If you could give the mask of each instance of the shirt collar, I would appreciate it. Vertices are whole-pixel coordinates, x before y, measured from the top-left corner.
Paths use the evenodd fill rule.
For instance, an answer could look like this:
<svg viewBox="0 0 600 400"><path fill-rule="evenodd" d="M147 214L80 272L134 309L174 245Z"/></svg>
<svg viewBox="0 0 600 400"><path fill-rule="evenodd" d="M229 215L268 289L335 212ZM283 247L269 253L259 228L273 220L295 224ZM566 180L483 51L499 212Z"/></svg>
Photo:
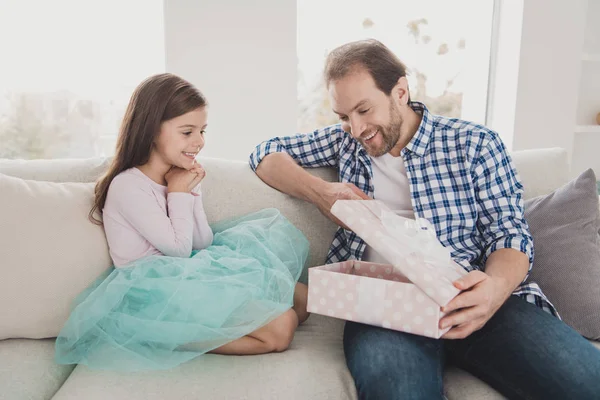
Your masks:
<svg viewBox="0 0 600 400"><path fill-rule="evenodd" d="M402 154L407 153L412 153L417 156L420 157L424 155L434 131L434 121L425 104L414 101L410 103L410 107L418 114L422 115L422 120L415 134L409 143L402 150Z"/></svg>

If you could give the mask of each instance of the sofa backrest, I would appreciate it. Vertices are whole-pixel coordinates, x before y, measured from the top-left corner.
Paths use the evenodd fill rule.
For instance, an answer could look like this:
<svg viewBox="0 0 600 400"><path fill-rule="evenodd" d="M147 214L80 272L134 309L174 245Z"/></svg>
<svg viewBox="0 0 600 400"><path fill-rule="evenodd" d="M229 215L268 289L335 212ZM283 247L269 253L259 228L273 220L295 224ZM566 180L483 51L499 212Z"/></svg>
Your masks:
<svg viewBox="0 0 600 400"><path fill-rule="evenodd" d="M7 175L29 180L33 180L55 182L95 182L107 169L111 160L110 158L102 157L97 158L79 159L51 159L19 160L0 159L0 173Z"/></svg>
<svg viewBox="0 0 600 400"><path fill-rule="evenodd" d="M277 208L309 237L311 248L308 266L321 265L324 261L336 227L313 206L303 201L295 199L269 187L256 176L245 162L206 158L199 159L207 172L203 187L206 211L211 222L238 216L267 207ZM107 169L110 159L105 158L91 158L70 160L0 160L0 173L25 179L58 182L93 182ZM525 188L525 198L530 198L551 192L568 181L569 169L567 154L565 150L557 148L520 151L514 152L512 156ZM335 181L338 173L332 168L318 168L308 171L329 181ZM306 281L306 271L301 280Z"/></svg>
<svg viewBox="0 0 600 400"><path fill-rule="evenodd" d="M0 160L0 174L10 175L24 180L0 176L0 236L4 245L0 248L0 316L0 339L14 337L39 338L56 336L67 318L73 299L111 265L103 229L86 220L93 195L93 183L108 167L109 159L96 158L81 160ZM281 193L264 184L251 170L247 163L206 158L200 160L208 172L203 187L206 211L210 222L236 217L267 207L277 208L309 238L311 248L307 267L323 264L336 227L312 205ZM550 192L565 183L569 174L566 153L558 148L514 153L514 159L526 189L526 198ZM337 172L331 168L309 170L314 174L330 181L336 180ZM300 281L307 282L307 268ZM80 182L76 183L53 183L49 182Z"/></svg>

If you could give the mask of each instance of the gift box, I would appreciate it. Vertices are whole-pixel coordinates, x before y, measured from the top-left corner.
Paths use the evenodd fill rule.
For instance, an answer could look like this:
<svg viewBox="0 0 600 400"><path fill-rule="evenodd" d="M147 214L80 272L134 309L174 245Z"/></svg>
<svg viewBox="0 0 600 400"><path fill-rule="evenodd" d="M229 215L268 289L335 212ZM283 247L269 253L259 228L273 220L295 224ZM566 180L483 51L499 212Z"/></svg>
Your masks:
<svg viewBox="0 0 600 400"><path fill-rule="evenodd" d="M338 200L331 209L332 213L391 264L380 264L353 260L310 268L309 275L308 311L319 314L434 338L442 336L449 328L443 330L438 327L440 318L444 315L440 310L461 291L453 286L453 282L468 273L452 260L449 250L438 241L433 226L425 219L408 219L397 215L381 202L376 200Z"/></svg>

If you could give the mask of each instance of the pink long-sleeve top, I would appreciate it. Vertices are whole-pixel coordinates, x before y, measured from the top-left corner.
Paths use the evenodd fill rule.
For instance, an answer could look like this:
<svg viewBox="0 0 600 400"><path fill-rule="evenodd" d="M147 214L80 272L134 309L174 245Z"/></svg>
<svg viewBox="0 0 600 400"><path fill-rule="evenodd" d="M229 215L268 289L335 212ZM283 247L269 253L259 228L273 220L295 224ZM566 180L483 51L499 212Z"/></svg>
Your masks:
<svg viewBox="0 0 600 400"><path fill-rule="evenodd" d="M193 194L177 192L168 193L167 187L154 182L137 168L131 168L117 175L110 184L103 212L103 222L111 256L116 268L120 267L140 258L152 255L160 255L180 257L189 257L193 249L204 249L212 243L213 235L204 211L201 192L199 186L194 189Z"/></svg>

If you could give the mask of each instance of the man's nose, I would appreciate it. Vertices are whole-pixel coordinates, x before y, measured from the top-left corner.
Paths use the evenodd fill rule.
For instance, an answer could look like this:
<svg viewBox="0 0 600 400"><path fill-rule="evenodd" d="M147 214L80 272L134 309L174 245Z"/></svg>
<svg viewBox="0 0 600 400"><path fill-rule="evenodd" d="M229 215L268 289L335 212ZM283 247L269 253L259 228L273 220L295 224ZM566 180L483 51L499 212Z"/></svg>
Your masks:
<svg viewBox="0 0 600 400"><path fill-rule="evenodd" d="M358 139L362 135L366 128L366 124L364 122L361 118L356 117L356 118L350 120L350 132L353 137Z"/></svg>

